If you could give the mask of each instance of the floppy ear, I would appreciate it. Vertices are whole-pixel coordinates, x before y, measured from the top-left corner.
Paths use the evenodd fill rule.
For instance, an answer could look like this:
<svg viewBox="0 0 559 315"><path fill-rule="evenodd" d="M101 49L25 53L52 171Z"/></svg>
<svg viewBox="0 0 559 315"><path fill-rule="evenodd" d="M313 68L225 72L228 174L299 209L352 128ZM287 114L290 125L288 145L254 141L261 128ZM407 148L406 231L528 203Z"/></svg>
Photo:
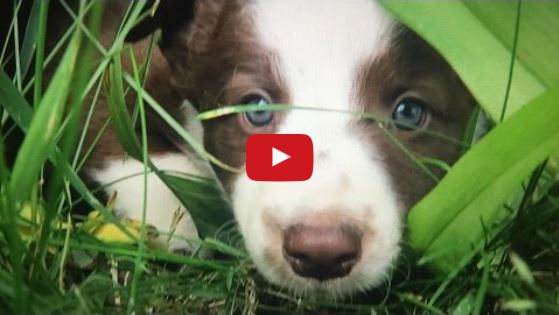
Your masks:
<svg viewBox="0 0 559 315"><path fill-rule="evenodd" d="M160 45L163 47L169 45L175 33L179 31L182 27L192 21L194 16L194 10L195 0L162 0L158 1L154 0L150 0L150 5L145 6L147 10L151 10L154 5L158 5L153 16L149 16L131 29L126 38L127 41L134 42L142 39L153 33L157 29L161 29L162 33L162 37Z"/></svg>

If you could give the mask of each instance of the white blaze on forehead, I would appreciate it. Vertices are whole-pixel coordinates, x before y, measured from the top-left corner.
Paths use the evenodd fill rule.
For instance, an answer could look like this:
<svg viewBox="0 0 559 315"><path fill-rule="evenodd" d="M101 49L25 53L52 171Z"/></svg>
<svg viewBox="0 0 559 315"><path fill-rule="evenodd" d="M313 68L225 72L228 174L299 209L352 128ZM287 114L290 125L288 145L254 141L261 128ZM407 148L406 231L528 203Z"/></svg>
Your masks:
<svg viewBox="0 0 559 315"><path fill-rule="evenodd" d="M390 25L390 20L374 0L256 0L255 5L255 30L263 44L277 53L281 74L286 83L292 98L292 103L297 105L335 109L348 109L357 69L365 59L382 50L384 36Z"/></svg>

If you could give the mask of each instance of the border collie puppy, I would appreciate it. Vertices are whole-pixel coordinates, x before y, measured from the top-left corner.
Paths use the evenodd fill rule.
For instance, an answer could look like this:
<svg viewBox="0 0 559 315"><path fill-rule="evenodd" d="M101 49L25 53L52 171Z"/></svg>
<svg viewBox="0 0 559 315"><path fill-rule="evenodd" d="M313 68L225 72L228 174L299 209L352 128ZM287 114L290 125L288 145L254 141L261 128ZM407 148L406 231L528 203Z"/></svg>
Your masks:
<svg viewBox="0 0 559 315"><path fill-rule="evenodd" d="M451 164L458 158L460 146L446 138L461 139L475 102L459 78L433 48L388 15L377 2L370 0L167 0L161 2L157 14L130 34L129 38L138 40L156 28L162 29L162 40L153 57L146 88L175 118L192 127L190 105L200 112L235 104L259 104L263 111L225 116L204 122L200 137L209 152L228 164L243 169L245 161L245 142L250 135L259 133L308 134L314 142L314 172L309 180L302 182L258 182L250 180L245 173L233 173L214 166L215 173L231 199L240 231L249 253L258 269L269 281L300 293L346 295L378 285L386 277L399 252L405 212L434 186L444 172L428 165L421 168L412 157L437 159ZM152 116L149 122L149 147L152 160L160 169L203 175L213 174L193 155L180 150L166 128ZM108 130L102 137L87 167L87 175L100 183L104 184L144 170L140 162L125 157L112 131ZM176 197L154 174L149 174L146 221L164 231L169 230L174 212L182 206ZM110 186L106 193L118 192L115 208L123 216L141 219L143 177L139 176ZM274 103L291 104L320 110L265 111L267 105ZM196 230L189 218L181 221L175 234L195 238ZM100 105L89 133L95 135L109 114ZM136 56L145 57L146 41L135 43ZM345 111L374 114L377 120L341 113ZM171 248L180 248L182 243L173 240Z"/></svg>

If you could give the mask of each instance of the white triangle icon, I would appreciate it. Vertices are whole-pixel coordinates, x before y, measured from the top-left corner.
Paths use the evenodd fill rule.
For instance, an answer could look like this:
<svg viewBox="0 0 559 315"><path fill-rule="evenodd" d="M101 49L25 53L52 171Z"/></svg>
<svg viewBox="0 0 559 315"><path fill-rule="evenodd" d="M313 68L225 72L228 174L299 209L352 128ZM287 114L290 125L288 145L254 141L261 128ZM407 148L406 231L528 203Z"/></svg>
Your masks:
<svg viewBox="0 0 559 315"><path fill-rule="evenodd" d="M272 148L272 167L273 167L285 161L290 158L291 158L291 156L273 147Z"/></svg>

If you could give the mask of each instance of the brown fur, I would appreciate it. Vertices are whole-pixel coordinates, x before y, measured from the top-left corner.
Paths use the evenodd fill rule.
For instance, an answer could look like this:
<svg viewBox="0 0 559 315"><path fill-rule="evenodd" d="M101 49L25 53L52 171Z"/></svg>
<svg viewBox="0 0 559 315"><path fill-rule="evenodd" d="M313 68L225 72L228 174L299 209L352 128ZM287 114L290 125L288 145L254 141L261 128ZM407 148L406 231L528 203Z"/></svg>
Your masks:
<svg viewBox="0 0 559 315"><path fill-rule="evenodd" d="M171 67L159 47L155 46L151 57L145 86L148 93L174 117L180 121L185 120L179 109L184 99L171 83ZM148 142L148 147L151 154L157 154L161 152L179 151L173 143L174 134L170 129L146 104L147 110ZM126 155L119 142L114 129L110 126L102 133L85 167L96 168L102 167L107 161ZM108 49L112 45L119 24L122 20L127 3L125 2L111 1L106 4L100 41L103 46ZM95 106L90 126L86 138L86 144L90 146L101 131L110 116L108 111L106 89L103 87L99 100ZM150 37L129 45L139 66L147 60L150 43ZM122 65L125 70L132 74L132 62L126 48L121 54ZM126 97L126 103L130 114L136 105L137 93L129 92ZM140 136L139 130L136 135Z"/></svg>
<svg viewBox="0 0 559 315"><path fill-rule="evenodd" d="M371 112L389 119L393 110L402 97L411 96L421 99L427 104L430 115L426 122L425 129L461 141L471 112L475 103L471 95L443 58L431 47L412 32L400 26L395 32L395 36L385 52L364 66L358 85L359 105L367 112ZM391 174L396 188L407 210L437 183L423 171L390 140L377 124L369 120L363 120L357 126L369 142L378 148ZM415 154L417 158L433 158L451 164L457 159L460 151L460 146L422 131L401 131L385 123L386 130L391 133L407 148ZM444 174L439 168L431 167L432 172L440 177Z"/></svg>
<svg viewBox="0 0 559 315"><path fill-rule="evenodd" d="M195 20L184 32L179 33L172 48L165 51L166 55L176 67L174 82L184 95L202 111L239 103L244 96L258 90L265 90L275 103L289 103L289 95L277 71L273 53L262 46L257 40L253 30L251 18L243 9L243 0L217 0L215 1L200 1L196 8ZM204 127L206 149L226 163L238 167L244 165L244 144L251 133L272 133L283 114L276 114L274 124L260 128L252 128L243 119L243 115L222 117L205 122ZM228 190L234 174L220 169L215 170Z"/></svg>

